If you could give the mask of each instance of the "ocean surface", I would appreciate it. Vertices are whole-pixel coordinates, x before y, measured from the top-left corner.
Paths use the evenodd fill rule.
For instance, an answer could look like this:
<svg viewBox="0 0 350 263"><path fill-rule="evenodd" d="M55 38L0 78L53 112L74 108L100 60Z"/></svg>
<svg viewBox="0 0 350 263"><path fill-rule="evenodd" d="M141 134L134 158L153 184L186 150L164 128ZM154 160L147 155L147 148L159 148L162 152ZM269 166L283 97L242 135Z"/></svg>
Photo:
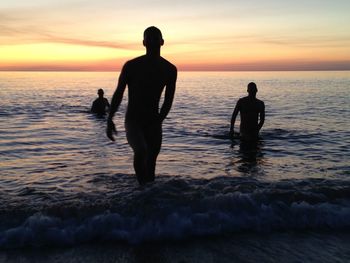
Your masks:
<svg viewBox="0 0 350 263"><path fill-rule="evenodd" d="M132 165L132 152L125 139L124 120L127 92L114 119L119 133L114 144L105 137L106 119L90 114L89 110L99 88L104 89L106 97L110 100L115 88L119 73L105 72L0 72L0 262L45 262L43 248L50 250L51 262L91 262L141 262L151 256L149 262L232 262L233 258L241 262L279 262L282 257L284 262L350 262L350 71L339 72L179 72L175 99L172 109L163 125L163 145L158 159L155 182L142 187L137 184ZM237 140L231 141L228 136L232 111L238 99L246 95L246 85L253 80L259 88L257 97L265 102L266 118L257 147L248 149ZM238 131L239 118L235 125Z"/></svg>

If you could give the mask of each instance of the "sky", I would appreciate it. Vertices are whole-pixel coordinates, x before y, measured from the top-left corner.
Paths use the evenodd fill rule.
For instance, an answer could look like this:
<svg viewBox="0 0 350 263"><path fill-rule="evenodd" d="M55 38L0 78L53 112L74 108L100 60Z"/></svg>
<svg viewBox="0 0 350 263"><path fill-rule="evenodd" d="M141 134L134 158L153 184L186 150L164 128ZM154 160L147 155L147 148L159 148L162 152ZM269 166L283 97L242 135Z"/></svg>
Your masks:
<svg viewBox="0 0 350 263"><path fill-rule="evenodd" d="M165 43L162 49L162 56L172 62L181 70L231 70L235 71L272 70L350 70L350 0L296 0L292 1L270 0L154 0L130 0L126 1L114 0L1 0L0 5L0 70L57 70L72 71L79 70L110 71L119 70L127 60L144 54L145 50L142 44L143 30L149 26L156 26L161 29Z"/></svg>

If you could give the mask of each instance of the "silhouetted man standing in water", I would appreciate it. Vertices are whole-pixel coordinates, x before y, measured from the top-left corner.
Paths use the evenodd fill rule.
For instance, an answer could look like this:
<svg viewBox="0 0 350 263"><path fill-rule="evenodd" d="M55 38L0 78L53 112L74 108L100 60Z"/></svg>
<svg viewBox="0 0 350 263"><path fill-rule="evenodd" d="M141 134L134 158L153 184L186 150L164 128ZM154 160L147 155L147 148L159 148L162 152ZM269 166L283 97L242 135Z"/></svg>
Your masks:
<svg viewBox="0 0 350 263"><path fill-rule="evenodd" d="M231 139L234 135L234 127L236 118L239 112L241 120L240 125L240 138L245 141L258 141L258 134L264 123L265 117L265 107L264 102L256 98L257 88L256 83L250 82L247 88L248 96L245 97L238 100L232 115L230 133Z"/></svg>
<svg viewBox="0 0 350 263"><path fill-rule="evenodd" d="M98 94L98 98L94 101L91 108L91 112L94 113L99 114L97 115L102 115L106 114L106 110L108 110L110 106L110 105L107 99L105 98L104 97L104 93L103 89L99 89L97 93Z"/></svg>
<svg viewBox="0 0 350 263"><path fill-rule="evenodd" d="M120 105L126 86L128 86L128 104L125 119L125 126L128 143L132 147L134 154L134 167L138 182L142 185L148 182L154 181L155 175L156 160L161 148L162 138L162 123L171 109L174 96L177 76L177 70L175 66L160 56L160 49L164 42L161 32L158 28L152 26L145 30L143 44L146 48L146 55L141 56L129 61L123 67L119 79L117 87L112 99L110 113L108 118L107 135L111 140L114 140L112 133L116 131L112 118ZM163 104L159 111L159 104L164 87L165 93Z"/></svg>

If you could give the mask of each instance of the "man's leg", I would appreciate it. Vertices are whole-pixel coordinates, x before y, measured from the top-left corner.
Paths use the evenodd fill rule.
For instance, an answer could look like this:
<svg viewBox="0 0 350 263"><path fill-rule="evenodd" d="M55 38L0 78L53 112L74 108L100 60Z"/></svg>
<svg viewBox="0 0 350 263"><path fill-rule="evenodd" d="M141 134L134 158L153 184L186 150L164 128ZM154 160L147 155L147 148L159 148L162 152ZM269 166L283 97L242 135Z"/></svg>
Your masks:
<svg viewBox="0 0 350 263"><path fill-rule="evenodd" d="M130 122L125 123L125 124L127 139L129 144L133 150L134 154L134 164L133 162L135 172L137 177L137 179L140 185L144 185L148 181L147 176L147 147L145 139L142 131L140 127L137 124Z"/></svg>
<svg viewBox="0 0 350 263"><path fill-rule="evenodd" d="M161 148L162 140L162 128L161 123L157 123L153 125L148 127L145 133L145 137L147 146L147 178L148 182L150 182L154 181L155 177L155 175L156 161Z"/></svg>

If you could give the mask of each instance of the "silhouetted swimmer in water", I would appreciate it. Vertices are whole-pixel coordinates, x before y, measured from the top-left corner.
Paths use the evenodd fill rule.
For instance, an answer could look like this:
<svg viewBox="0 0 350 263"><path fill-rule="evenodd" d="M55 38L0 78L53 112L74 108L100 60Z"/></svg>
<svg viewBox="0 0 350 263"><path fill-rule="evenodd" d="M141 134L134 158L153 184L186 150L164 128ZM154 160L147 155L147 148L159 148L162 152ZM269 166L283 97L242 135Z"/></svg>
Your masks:
<svg viewBox="0 0 350 263"><path fill-rule="evenodd" d="M256 83L250 82L247 88L248 96L239 99L232 114L230 132L230 137L233 138L235 137L234 127L237 115L240 113L240 132L239 134L242 141L251 142L257 141L259 132L264 124L265 118L265 107L264 102L256 98L257 88Z"/></svg>
<svg viewBox="0 0 350 263"><path fill-rule="evenodd" d="M99 97L94 101L91 108L91 112L99 115L103 115L107 113L106 112L110 107L110 105L107 99L105 98L104 97L104 93L103 89L99 89L97 93Z"/></svg>
<svg viewBox="0 0 350 263"><path fill-rule="evenodd" d="M126 86L128 86L128 104L125 119L125 126L127 139L134 152L134 167L138 182L142 185L148 182L154 181L155 175L155 170L157 157L160 151L162 140L162 123L168 114L171 108L175 91L177 75L177 70L175 66L160 56L160 51L161 47L164 43L161 32L158 28L152 26L145 30L143 44L146 48L146 54L129 61L125 63L120 74L117 87L112 99L110 113L108 118L107 135L114 142L113 131L116 132L115 126L112 120L115 113L121 103ZM162 93L165 87L165 92L164 101L159 111L159 105Z"/></svg>

